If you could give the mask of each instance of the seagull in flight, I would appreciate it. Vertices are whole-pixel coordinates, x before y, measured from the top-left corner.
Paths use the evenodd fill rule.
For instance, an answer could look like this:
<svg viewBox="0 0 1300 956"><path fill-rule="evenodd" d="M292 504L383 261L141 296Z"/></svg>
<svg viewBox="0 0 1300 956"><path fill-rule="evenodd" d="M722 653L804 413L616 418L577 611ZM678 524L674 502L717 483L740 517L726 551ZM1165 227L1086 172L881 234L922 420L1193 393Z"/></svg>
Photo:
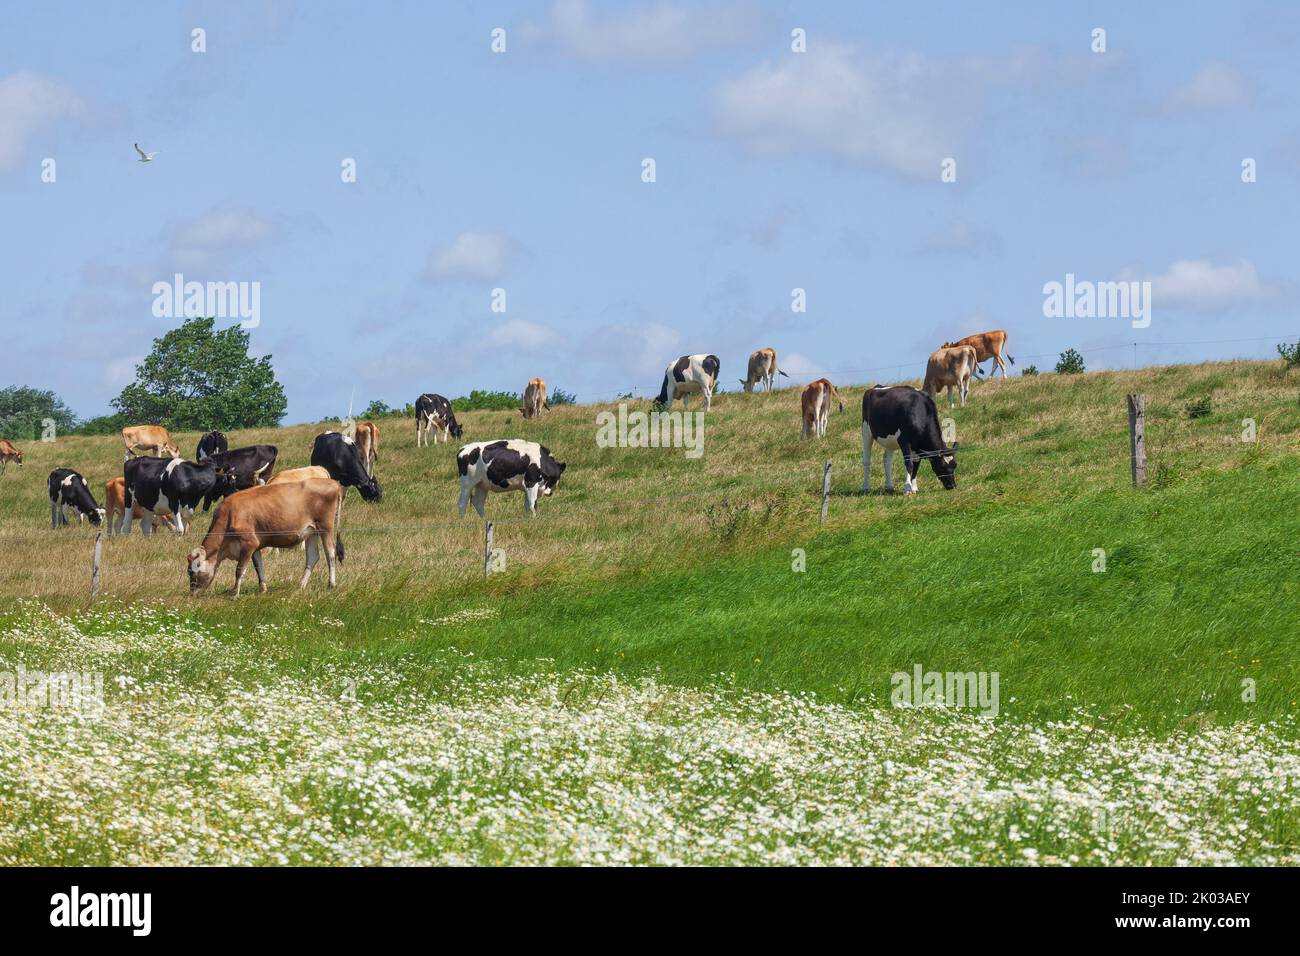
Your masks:
<svg viewBox="0 0 1300 956"><path fill-rule="evenodd" d="M146 154L139 146L137 142L134 147L141 158L137 161L144 163L151 162L159 153L159 151L150 152Z"/></svg>

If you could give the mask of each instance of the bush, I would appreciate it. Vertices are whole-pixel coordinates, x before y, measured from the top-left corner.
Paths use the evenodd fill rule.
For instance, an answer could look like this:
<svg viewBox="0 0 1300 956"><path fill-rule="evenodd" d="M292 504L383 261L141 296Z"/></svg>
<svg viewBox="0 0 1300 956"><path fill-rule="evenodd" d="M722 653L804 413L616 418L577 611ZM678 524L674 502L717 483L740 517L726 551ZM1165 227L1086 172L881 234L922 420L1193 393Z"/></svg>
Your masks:
<svg viewBox="0 0 1300 956"><path fill-rule="evenodd" d="M1208 395L1197 399L1189 403L1185 407L1186 413L1189 419L1195 419L1211 415L1212 407L1211 399Z"/></svg>
<svg viewBox="0 0 1300 956"><path fill-rule="evenodd" d="M71 433L80 435L93 436L118 434L122 428L127 427L130 423L120 414L109 414L95 417L84 422L77 426Z"/></svg>
<svg viewBox="0 0 1300 956"><path fill-rule="evenodd" d="M577 397L574 393L570 393L560 388L556 388L548 397L547 401L549 405L553 406L570 405L576 404Z"/></svg>
<svg viewBox="0 0 1300 956"><path fill-rule="evenodd" d="M1286 370L1300 366L1300 341L1294 345L1290 345L1283 343L1277 345L1277 349L1283 361L1283 368Z"/></svg>
<svg viewBox="0 0 1300 956"><path fill-rule="evenodd" d="M1032 364L1025 367L1021 372L1022 376L1037 376L1039 372L1035 365Z"/></svg>
<svg viewBox="0 0 1300 956"><path fill-rule="evenodd" d="M472 390L468 396L455 398L450 402L454 411L483 410L518 410L522 404L522 398L518 393L501 391L492 391Z"/></svg>
<svg viewBox="0 0 1300 956"><path fill-rule="evenodd" d="M27 387L10 386L0 390L0 438L15 440L38 440L42 437L47 419L53 423L56 434L72 431L76 423L74 414L54 392Z"/></svg>
<svg viewBox="0 0 1300 956"><path fill-rule="evenodd" d="M1085 372L1085 365L1082 356L1075 349L1071 348L1060 354L1060 359L1055 367L1055 371L1060 374L1077 374Z"/></svg>

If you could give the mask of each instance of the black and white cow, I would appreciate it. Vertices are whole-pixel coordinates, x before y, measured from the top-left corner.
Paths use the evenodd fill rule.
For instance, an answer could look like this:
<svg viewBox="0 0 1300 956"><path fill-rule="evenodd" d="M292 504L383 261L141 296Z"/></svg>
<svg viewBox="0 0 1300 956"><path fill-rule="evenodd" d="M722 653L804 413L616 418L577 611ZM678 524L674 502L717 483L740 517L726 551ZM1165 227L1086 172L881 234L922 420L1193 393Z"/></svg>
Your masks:
<svg viewBox="0 0 1300 956"><path fill-rule="evenodd" d="M417 434L417 447L428 444L428 432L434 431L434 441L438 441L438 435L435 429L441 429L442 442L448 441L448 435L459 439L463 433L463 428L456 420L449 400L437 393L424 393L415 402Z"/></svg>
<svg viewBox="0 0 1300 956"><path fill-rule="evenodd" d="M226 436L218 431L210 431L202 436L198 443L196 451L196 461L201 462L213 455L228 452L228 442Z"/></svg>
<svg viewBox="0 0 1300 956"><path fill-rule="evenodd" d="M196 463L180 459L157 459L143 457L128 460L124 465L124 506L125 518L124 533L129 535L133 516L133 503L138 503L144 510L156 515L172 514L173 530L184 534L186 518L191 517L202 501L204 511L209 510L213 502L237 490L234 474L220 473L212 460Z"/></svg>
<svg viewBox="0 0 1300 956"><path fill-rule="evenodd" d="M48 487L51 511L52 528L57 528L70 523L67 516L68 508L77 513L79 524L84 517L89 519L92 525L100 526L106 512L95 500L84 478L74 470L66 468L59 468L51 472L48 478Z"/></svg>
<svg viewBox="0 0 1300 956"><path fill-rule="evenodd" d="M566 465L556 460L545 446L521 439L468 443L457 450L457 467L460 478L459 513L463 517L470 500L480 516L484 516L484 504L488 492L524 491L526 513L534 513L539 495L551 497Z"/></svg>
<svg viewBox="0 0 1300 956"><path fill-rule="evenodd" d="M710 411L712 395L717 384L720 371L720 360L712 354L683 355L666 368L662 387L655 404L664 407L669 407L677 396L682 398L684 408L688 408L689 396L695 393L703 393L705 411Z"/></svg>
<svg viewBox="0 0 1300 956"><path fill-rule="evenodd" d="M880 443L885 450L885 491L893 491L891 464L895 449L903 452L907 476L904 493L915 493L917 489L917 472L922 458L928 459L943 487L950 490L956 487L955 475L957 442L950 447L945 445L935 404L930 395L909 386L876 386L868 389L863 397L862 412L864 491L870 491L870 463L872 443Z"/></svg>
<svg viewBox="0 0 1300 956"><path fill-rule="evenodd" d="M278 448L273 445L255 445L211 454L207 460L212 461L217 467L219 472L231 474L235 477L235 485L238 491L266 483L272 475L278 454Z"/></svg>
<svg viewBox="0 0 1300 956"><path fill-rule="evenodd" d="M382 500L382 490L377 479L368 474L354 439L342 433L327 431L317 436L313 445L310 461L311 465L325 468L331 477L345 488L356 486L364 501L375 502Z"/></svg>

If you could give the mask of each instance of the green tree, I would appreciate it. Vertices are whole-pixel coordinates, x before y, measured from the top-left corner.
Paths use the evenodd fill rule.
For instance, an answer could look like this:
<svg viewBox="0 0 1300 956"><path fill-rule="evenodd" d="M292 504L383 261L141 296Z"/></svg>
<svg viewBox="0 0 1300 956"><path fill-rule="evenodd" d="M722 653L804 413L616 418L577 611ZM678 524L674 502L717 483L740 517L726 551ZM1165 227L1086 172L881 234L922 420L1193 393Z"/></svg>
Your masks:
<svg viewBox="0 0 1300 956"><path fill-rule="evenodd" d="M46 419L53 420L57 434L72 430L76 423L75 415L53 391L41 390L27 386L11 386L0 390L0 437L21 440L36 440L42 437Z"/></svg>
<svg viewBox="0 0 1300 956"><path fill-rule="evenodd" d="M1060 354L1060 361L1056 364L1055 371L1061 374L1077 374L1085 371L1084 361L1080 353L1071 348Z"/></svg>
<svg viewBox="0 0 1300 956"><path fill-rule="evenodd" d="M235 429L279 425L288 404L282 387L276 379L269 355L254 359L248 353L249 333L237 324L217 331L214 318L192 318L154 341L152 352L136 369L136 378L111 404L132 424L153 423L179 430Z"/></svg>

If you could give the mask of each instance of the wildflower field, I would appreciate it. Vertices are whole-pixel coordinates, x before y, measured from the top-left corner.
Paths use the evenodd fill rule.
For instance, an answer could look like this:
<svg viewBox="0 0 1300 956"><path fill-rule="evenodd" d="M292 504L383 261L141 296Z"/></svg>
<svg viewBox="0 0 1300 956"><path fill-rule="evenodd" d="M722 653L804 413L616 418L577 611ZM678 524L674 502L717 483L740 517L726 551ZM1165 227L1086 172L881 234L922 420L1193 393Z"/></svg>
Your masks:
<svg viewBox="0 0 1300 956"><path fill-rule="evenodd" d="M466 414L466 440L519 435L542 440L570 465L556 495L528 522L517 494L488 501L507 569L482 578L482 523L455 517L454 445L416 450L409 420L380 420L382 504L348 501L342 528L348 551L337 590L294 590L303 558L292 550L268 558L271 593L231 599L229 566L209 596L189 597L182 558L203 532L106 540L102 597L88 607L90 536L86 528L49 529L43 477L58 464L80 469L98 493L122 462L114 439L71 438L29 445L26 467L0 476L0 675L99 674L99 698L75 707L30 685L25 699L0 701L0 863L657 863L1292 864L1300 862L1300 660L1298 386L1273 364L1240 362L976 384L969 407L952 411L963 444L955 493L923 474L919 496L862 495L855 388L822 442L799 442L796 393L720 396L710 416L703 459L689 462L678 449L598 449L592 405L558 408L537 423L496 411ZM1001 675L997 717L962 708L891 707L891 675L915 666ZM1128 488L1123 394L1147 394L1151 486ZM305 464L313 426L231 435L231 444L278 443L281 468ZM835 460L830 520L818 525L816 492L825 458ZM1242 441L1244 418L1257 423L1256 440ZM1208 414L1184 411L1208 394Z"/></svg>

